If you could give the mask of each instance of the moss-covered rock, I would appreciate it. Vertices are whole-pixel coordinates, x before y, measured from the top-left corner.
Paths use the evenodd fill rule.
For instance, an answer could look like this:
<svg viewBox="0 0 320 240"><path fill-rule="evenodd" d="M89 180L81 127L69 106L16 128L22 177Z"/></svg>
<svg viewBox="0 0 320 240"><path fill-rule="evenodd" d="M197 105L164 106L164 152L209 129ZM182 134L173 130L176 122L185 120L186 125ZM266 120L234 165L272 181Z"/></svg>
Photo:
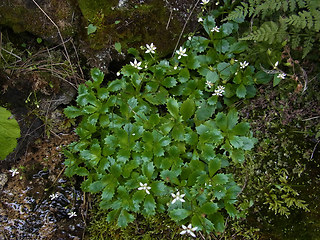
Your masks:
<svg viewBox="0 0 320 240"><path fill-rule="evenodd" d="M74 35L77 24L74 21L74 15L75 9L71 1L49 0L36 0L36 2L40 7L40 8L31 0L21 1L23 0L13 0L0 4L0 25L4 25L10 27L17 33L26 31L49 41L56 43L62 43L56 27L50 20L40 9L41 8L51 19L58 27L61 33L65 38Z"/></svg>
<svg viewBox="0 0 320 240"><path fill-rule="evenodd" d="M109 1L97 0L78 0L79 7L84 17L82 31L82 38L86 40L86 46L98 52L102 49L111 49L115 42L120 42L124 48L134 47L137 48L151 42L157 46L157 51L163 56L172 52L176 44L190 10L193 7L194 1L187 0L173 1L169 4L168 1L160 0L134 0L130 1L122 0L113 0ZM97 30L88 36L86 27L90 24L96 26ZM190 23L185 31L190 33ZM95 56L89 56L96 58L99 53Z"/></svg>

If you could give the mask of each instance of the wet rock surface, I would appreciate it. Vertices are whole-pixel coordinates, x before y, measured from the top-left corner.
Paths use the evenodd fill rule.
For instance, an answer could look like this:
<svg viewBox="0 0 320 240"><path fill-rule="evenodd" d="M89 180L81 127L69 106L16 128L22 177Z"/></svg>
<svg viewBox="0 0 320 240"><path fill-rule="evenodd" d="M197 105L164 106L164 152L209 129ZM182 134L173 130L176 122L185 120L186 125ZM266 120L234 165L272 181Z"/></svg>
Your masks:
<svg viewBox="0 0 320 240"><path fill-rule="evenodd" d="M35 143L30 145L25 154L19 161L10 165L11 169L17 169L18 173L12 174L6 169L1 166L1 171L0 187L2 186L0 193L0 239L81 239L84 232L85 223L83 221L83 217L85 213L85 209L83 209L83 196L81 191L75 188L72 184L63 174L63 164L62 149L71 142L75 140L75 136L70 133L59 133L49 139L45 138L39 138ZM72 213L77 214L72 217Z"/></svg>

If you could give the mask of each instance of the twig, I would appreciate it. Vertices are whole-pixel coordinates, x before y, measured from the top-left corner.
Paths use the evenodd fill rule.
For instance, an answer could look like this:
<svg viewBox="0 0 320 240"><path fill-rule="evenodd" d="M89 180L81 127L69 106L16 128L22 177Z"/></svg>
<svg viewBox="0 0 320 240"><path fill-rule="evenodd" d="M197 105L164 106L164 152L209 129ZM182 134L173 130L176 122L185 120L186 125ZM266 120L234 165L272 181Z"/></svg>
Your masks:
<svg viewBox="0 0 320 240"><path fill-rule="evenodd" d="M59 37L60 37L62 44L63 45L67 60L69 63L73 73L74 73L73 70L71 61L66 47L64 43L64 40L61 34L59 27L57 25L50 17L38 4L35 0L32 0L34 3L41 11L50 21L55 27L57 29Z"/></svg>
<svg viewBox="0 0 320 240"><path fill-rule="evenodd" d="M316 144L313 150L312 154L310 158L310 161L312 159L315 152L316 148L320 141L320 139Z"/></svg>
<svg viewBox="0 0 320 240"><path fill-rule="evenodd" d="M320 116L314 116L316 117L312 117L307 119L301 120L303 121L307 121L319 118Z"/></svg>
<svg viewBox="0 0 320 240"><path fill-rule="evenodd" d="M184 31L188 22L190 19L190 18L194 11L197 5L199 4L200 0L198 0L196 3L188 16L187 20L186 20L184 25L180 34L177 42L173 52L172 57L173 57L178 46L182 37Z"/></svg>

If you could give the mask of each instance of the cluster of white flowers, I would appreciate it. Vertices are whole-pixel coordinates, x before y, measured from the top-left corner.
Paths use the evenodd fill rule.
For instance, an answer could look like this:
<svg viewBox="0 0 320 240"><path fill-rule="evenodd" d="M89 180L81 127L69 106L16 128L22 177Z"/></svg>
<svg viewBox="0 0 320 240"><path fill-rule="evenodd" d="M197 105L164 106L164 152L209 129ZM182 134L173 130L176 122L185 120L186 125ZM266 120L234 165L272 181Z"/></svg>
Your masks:
<svg viewBox="0 0 320 240"><path fill-rule="evenodd" d="M246 68L249 64L248 62L244 61L245 62L240 62L240 68L242 69Z"/></svg>
<svg viewBox="0 0 320 240"><path fill-rule="evenodd" d="M18 174L19 174L18 169L14 168L13 168L10 170L8 171L12 173L12 177L13 177Z"/></svg>
<svg viewBox="0 0 320 240"><path fill-rule="evenodd" d="M182 47L180 47L180 49L175 52L178 54L178 59L179 59L184 56L189 56L186 54L186 50L188 50Z"/></svg>
<svg viewBox="0 0 320 240"><path fill-rule="evenodd" d="M212 27L211 32L220 32L220 28L217 26L213 28Z"/></svg>
<svg viewBox="0 0 320 240"><path fill-rule="evenodd" d="M151 45L147 44L146 45L147 51L146 49L145 53L150 53L154 54L156 49L156 48L153 43L149 44Z"/></svg>
<svg viewBox="0 0 320 240"><path fill-rule="evenodd" d="M223 86L218 86L217 89L215 89L214 93L211 95L216 96L223 96L223 94L225 91L224 92L225 87Z"/></svg>
<svg viewBox="0 0 320 240"><path fill-rule="evenodd" d="M141 66L141 62L138 62L137 59L134 59L134 62L130 62L131 66L132 66L138 69L139 70L143 69L139 66Z"/></svg>
<svg viewBox="0 0 320 240"><path fill-rule="evenodd" d="M183 235L187 233L191 235L192 237L196 237L197 236L193 233L199 228L195 227L192 228L192 224L190 224L186 227L185 225L182 225L183 231L180 232L181 235Z"/></svg>
<svg viewBox="0 0 320 240"><path fill-rule="evenodd" d="M180 194L179 190L176 194L172 193L171 194L174 199L172 200L171 204L173 204L177 201L185 202L186 201L182 198L186 195L184 194Z"/></svg>
<svg viewBox="0 0 320 240"><path fill-rule="evenodd" d="M138 190L145 190L147 194L150 194L149 189L150 191L151 187L147 186L147 183L144 184L140 182L139 185L140 183L140 188L139 186Z"/></svg>

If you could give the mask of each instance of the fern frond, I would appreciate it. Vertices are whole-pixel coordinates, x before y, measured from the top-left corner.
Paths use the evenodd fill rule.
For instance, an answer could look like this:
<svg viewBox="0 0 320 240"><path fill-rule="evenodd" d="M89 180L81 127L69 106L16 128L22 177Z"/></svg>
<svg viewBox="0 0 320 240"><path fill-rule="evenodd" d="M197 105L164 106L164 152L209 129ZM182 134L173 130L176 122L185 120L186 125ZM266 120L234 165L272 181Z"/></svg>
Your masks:
<svg viewBox="0 0 320 240"><path fill-rule="evenodd" d="M304 37L303 50L303 54L302 58L305 58L307 55L312 49L313 45L315 41L313 37L314 36L309 36L305 38Z"/></svg>
<svg viewBox="0 0 320 240"><path fill-rule="evenodd" d="M235 10L234 10L230 13L229 13L228 17L223 20L224 21L230 20L234 20L240 18L245 18L248 14L249 5L246 3L241 3L241 5L236 7Z"/></svg>
<svg viewBox="0 0 320 240"><path fill-rule="evenodd" d="M260 28L255 31L251 33L247 36L240 39L241 40L252 40L261 42L262 41L269 42L267 43L271 44L275 42L280 42L284 40L286 35L287 35L285 31L285 26L280 26L279 28L278 24L272 21L270 21L262 24Z"/></svg>

